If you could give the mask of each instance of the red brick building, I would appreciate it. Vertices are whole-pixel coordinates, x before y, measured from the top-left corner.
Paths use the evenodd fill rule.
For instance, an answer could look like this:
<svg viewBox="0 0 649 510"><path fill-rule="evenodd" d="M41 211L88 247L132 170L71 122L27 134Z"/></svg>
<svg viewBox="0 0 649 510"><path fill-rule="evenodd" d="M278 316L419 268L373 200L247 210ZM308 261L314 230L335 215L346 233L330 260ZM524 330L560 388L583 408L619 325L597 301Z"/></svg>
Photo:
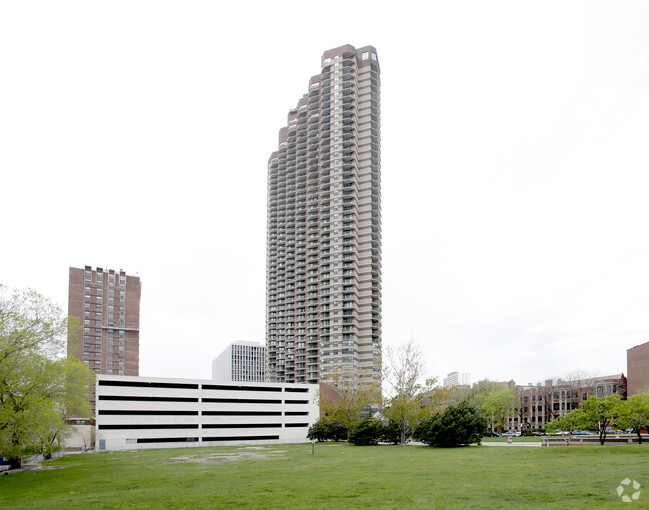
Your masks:
<svg viewBox="0 0 649 510"><path fill-rule="evenodd" d="M68 352L99 374L139 376L139 332L141 287L140 278L136 276L127 276L125 272L87 266L83 269L69 267L69 292L68 315L78 318L80 328L68 335Z"/></svg>
<svg viewBox="0 0 649 510"><path fill-rule="evenodd" d="M626 399L627 391L627 378L623 374L570 380L546 380L544 385L518 387L520 401L516 413L509 417L505 427L515 430L543 428L550 421L579 407L581 403L591 396L603 397L617 393Z"/></svg>
<svg viewBox="0 0 649 510"><path fill-rule="evenodd" d="M628 385L628 395L632 396L645 391L649 390L649 342L644 343L627 350L627 363Z"/></svg>

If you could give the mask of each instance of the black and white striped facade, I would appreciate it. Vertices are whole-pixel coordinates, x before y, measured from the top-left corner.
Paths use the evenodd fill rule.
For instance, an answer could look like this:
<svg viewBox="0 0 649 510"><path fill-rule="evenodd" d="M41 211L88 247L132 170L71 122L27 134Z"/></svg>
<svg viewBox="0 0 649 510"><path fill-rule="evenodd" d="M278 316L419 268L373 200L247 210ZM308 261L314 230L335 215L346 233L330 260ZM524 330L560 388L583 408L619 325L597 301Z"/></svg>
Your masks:
<svg viewBox="0 0 649 510"><path fill-rule="evenodd" d="M317 399L317 385L275 383L232 383L201 380L99 375L97 382L96 446L98 451L194 446L273 444L306 442L307 429L320 417Z"/></svg>

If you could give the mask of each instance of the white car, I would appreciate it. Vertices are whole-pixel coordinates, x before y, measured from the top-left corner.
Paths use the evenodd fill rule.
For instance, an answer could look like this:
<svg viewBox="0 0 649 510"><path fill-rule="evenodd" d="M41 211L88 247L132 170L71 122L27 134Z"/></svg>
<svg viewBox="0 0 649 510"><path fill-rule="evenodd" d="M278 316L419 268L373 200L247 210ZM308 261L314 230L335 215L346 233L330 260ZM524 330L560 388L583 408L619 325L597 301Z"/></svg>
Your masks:
<svg viewBox="0 0 649 510"><path fill-rule="evenodd" d="M503 432L503 436L508 436L517 437L521 436L521 432L518 430L509 430L504 433Z"/></svg>

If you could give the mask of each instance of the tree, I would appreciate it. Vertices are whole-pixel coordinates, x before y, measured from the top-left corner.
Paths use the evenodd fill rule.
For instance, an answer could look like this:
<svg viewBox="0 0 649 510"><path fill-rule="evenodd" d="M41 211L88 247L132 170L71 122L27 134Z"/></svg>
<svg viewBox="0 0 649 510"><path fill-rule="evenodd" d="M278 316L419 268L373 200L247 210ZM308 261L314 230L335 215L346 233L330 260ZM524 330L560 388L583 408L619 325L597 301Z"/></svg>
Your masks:
<svg viewBox="0 0 649 510"><path fill-rule="evenodd" d="M617 417L617 426L624 429L632 428L637 435L641 445L642 441L642 436L640 431L645 427L649 426L649 391L647 391L633 396L624 401L621 400L616 411Z"/></svg>
<svg viewBox="0 0 649 510"><path fill-rule="evenodd" d="M616 415L620 406L621 397L617 394L601 397L592 396L582 403L583 417L585 426L589 426L598 429L599 433L599 438L601 445L604 445L608 429L612 421Z"/></svg>
<svg viewBox="0 0 649 510"><path fill-rule="evenodd" d="M328 437L327 424L322 418L309 427L307 435L307 439L316 441L320 442L325 441Z"/></svg>
<svg viewBox="0 0 649 510"><path fill-rule="evenodd" d="M327 418L321 418L309 428L307 435L307 439L319 441L319 442L329 440L338 441L347 438L348 430L339 424L328 420Z"/></svg>
<svg viewBox="0 0 649 510"><path fill-rule="evenodd" d="M490 420L492 427L500 431L505 424L505 419L510 413L515 406L517 397L514 391L510 388L501 387L488 393L484 398L480 404L480 409L486 417Z"/></svg>
<svg viewBox="0 0 649 510"><path fill-rule="evenodd" d="M468 405L479 409L487 395L492 392L502 388L502 384L485 379L475 383L470 387L466 386L457 388L457 391L454 392L451 398L453 405L458 405L461 403L465 403Z"/></svg>
<svg viewBox="0 0 649 510"><path fill-rule="evenodd" d="M348 440L351 444L363 446L364 445L376 445L383 435L384 428L381 422L371 417L365 417L352 428L349 432Z"/></svg>
<svg viewBox="0 0 649 510"><path fill-rule="evenodd" d="M408 435L423 419L439 411L444 401L444 393L434 386L438 379L432 378L424 380L424 373L425 365L422 351L413 338L406 343L394 348L386 348L386 356L383 370L385 395L382 414L398 426L400 433L400 444L405 446Z"/></svg>
<svg viewBox="0 0 649 510"><path fill-rule="evenodd" d="M94 380L94 375L90 369L77 360L63 357L69 322L58 307L34 291L10 291L0 284L0 455L9 459L11 468L20 467L22 455L38 453L51 453L65 436L67 431L66 420L73 414L85 415L89 413L90 388Z"/></svg>
<svg viewBox="0 0 649 510"><path fill-rule="evenodd" d="M392 421L388 421L388 423L384 425L382 439L385 442L391 443L396 445L400 444L401 436L401 432L398 424Z"/></svg>
<svg viewBox="0 0 649 510"><path fill-rule="evenodd" d="M566 443L570 445L570 437L574 431L583 430L587 425L587 421L584 415L583 409L579 408L566 414L559 416L547 424L546 428L548 432L558 431L567 433Z"/></svg>
<svg viewBox="0 0 649 510"><path fill-rule="evenodd" d="M414 433L415 438L432 446L452 447L453 446L466 445L480 441L487 431L487 421L477 409L465 403L461 403L457 406L450 406L440 414L428 418L419 424Z"/></svg>
<svg viewBox="0 0 649 510"><path fill-rule="evenodd" d="M361 377L350 374L336 374L332 377L333 385L327 385L330 390L328 395L321 390L319 396L319 407L325 414L326 422L338 425L346 430L350 430L361 421L364 416L368 414L372 406L380 403L380 390L377 385Z"/></svg>

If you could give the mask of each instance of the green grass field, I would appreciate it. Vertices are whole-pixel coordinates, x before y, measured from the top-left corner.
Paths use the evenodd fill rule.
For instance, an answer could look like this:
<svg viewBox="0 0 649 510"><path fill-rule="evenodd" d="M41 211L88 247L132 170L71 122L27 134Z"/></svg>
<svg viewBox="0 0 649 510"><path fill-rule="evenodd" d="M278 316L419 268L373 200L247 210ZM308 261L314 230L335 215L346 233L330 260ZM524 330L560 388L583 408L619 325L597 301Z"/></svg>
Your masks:
<svg viewBox="0 0 649 510"><path fill-rule="evenodd" d="M649 508L649 447L642 445L583 446L536 448L498 446L440 449L421 446L390 446L356 447L341 443L315 444L315 455L311 454L312 444L271 446L255 448L234 447L169 449L132 452L71 455L47 464L44 470L0 477L0 508L289 508L294 509L311 508L428 508L540 508L562 509L567 508ZM619 482L627 477L638 481L646 490L636 502L623 503L616 493Z"/></svg>

